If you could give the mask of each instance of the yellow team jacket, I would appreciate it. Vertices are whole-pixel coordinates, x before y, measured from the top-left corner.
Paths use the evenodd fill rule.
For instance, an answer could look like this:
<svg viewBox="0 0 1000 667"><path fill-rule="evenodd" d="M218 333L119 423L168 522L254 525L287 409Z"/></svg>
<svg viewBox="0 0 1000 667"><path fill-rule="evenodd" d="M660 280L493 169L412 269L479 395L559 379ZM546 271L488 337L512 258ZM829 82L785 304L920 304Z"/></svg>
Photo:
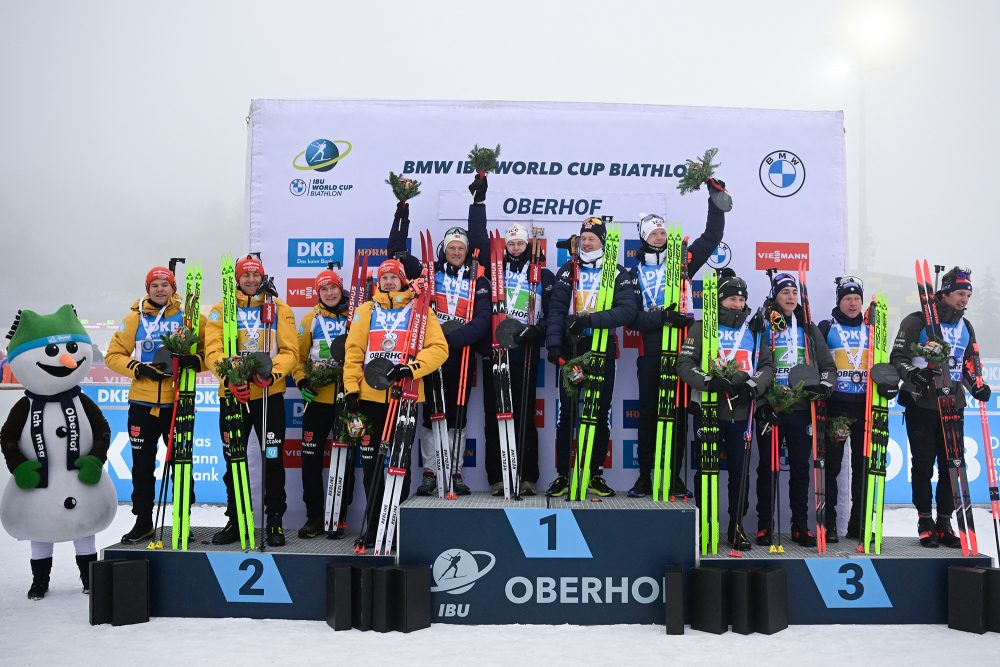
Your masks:
<svg viewBox="0 0 1000 667"><path fill-rule="evenodd" d="M302 318L298 332L298 344L299 364L293 372L293 377L296 383L305 377L304 364L309 358L313 343L313 324L317 313L328 319L346 319L345 311L335 312L328 309L320 302L308 313ZM331 404L335 402L337 385L331 384L323 387L315 388L316 394L314 401L320 403Z"/></svg>
<svg viewBox="0 0 1000 667"><path fill-rule="evenodd" d="M296 327L293 312L287 304L279 299L274 299L276 309L275 322L271 336L271 341L274 381L268 389L268 396L285 392L285 378L293 373L299 363L298 357ZM217 363L225 358L223 343L223 311L221 302L212 306L205 331L205 365L215 373ZM263 295L249 297L236 287L237 307L259 307L264 301ZM263 389L250 382L251 400L263 397ZM243 329L237 332L237 349L242 351L246 338ZM224 395L224 388L220 378L219 395Z"/></svg>
<svg viewBox="0 0 1000 667"><path fill-rule="evenodd" d="M159 405L172 404L174 397L174 383L171 376L159 381L145 378L135 378L135 368L140 362L133 358L135 350L136 334L140 318L140 307L146 316L155 317L160 309L146 297L135 301L119 329L112 337L105 358L106 366L124 376L132 378L129 394L129 401ZM199 315L199 341L196 354L201 362L201 368L204 369L206 317ZM178 295L174 294L169 299L164 313L165 317L173 316L181 310L182 302Z"/></svg>
<svg viewBox="0 0 1000 667"><path fill-rule="evenodd" d="M372 312L375 303L384 308L389 308L390 304L396 308L403 307L416 296L410 289L403 292L385 293L377 289L373 295L373 301L366 302L356 309L346 343L345 364L343 377L345 393L360 393L360 399L383 403L387 402L387 392L374 390L363 378L363 368L367 350ZM447 360L449 352L447 344L434 311L429 311L423 350L419 351L416 357L409 365L413 372L415 378L421 378L434 372ZM422 402L424 398L424 389L421 381L418 391L418 400Z"/></svg>

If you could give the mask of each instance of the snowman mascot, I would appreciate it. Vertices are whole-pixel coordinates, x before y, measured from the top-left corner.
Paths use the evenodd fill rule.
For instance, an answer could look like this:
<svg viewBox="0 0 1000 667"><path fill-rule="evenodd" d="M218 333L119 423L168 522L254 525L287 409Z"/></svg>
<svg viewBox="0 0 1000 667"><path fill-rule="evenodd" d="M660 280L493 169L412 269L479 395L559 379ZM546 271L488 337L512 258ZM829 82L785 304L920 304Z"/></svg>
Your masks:
<svg viewBox="0 0 1000 667"><path fill-rule="evenodd" d="M73 540L84 593L89 593L89 563L96 560L96 533L110 526L117 508L114 486L102 472L110 440L110 428L97 405L81 392L79 384L89 371L94 353L92 343L71 305L64 305L52 315L40 315L27 309L19 313L9 334L8 359L14 374L27 391L14 406L0 432L0 446L12 476L0 500L0 522L11 537L31 541L31 567L33 580L27 597L37 600L43 598L48 589L54 543Z"/></svg>

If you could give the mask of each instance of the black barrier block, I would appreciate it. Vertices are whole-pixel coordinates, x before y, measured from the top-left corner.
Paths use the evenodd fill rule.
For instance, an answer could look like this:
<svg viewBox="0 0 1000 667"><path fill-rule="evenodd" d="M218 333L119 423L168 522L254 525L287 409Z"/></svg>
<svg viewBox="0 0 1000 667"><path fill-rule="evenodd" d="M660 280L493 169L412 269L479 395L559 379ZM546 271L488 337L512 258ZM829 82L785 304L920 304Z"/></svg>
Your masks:
<svg viewBox="0 0 1000 667"><path fill-rule="evenodd" d="M144 559L137 560L125 560L113 562L111 572L112 582L111 591L111 625L118 626L149 622L149 561Z"/></svg>
<svg viewBox="0 0 1000 667"><path fill-rule="evenodd" d="M1000 569L996 568L987 568L987 579L988 603L987 629L992 632L1000 632Z"/></svg>
<svg viewBox="0 0 1000 667"><path fill-rule="evenodd" d="M987 576L986 569L951 565L948 569L948 628L979 634L985 633L987 629Z"/></svg>
<svg viewBox="0 0 1000 667"><path fill-rule="evenodd" d="M350 630L352 626L352 571L351 566L329 561L326 565L326 623L336 631Z"/></svg>
<svg viewBox="0 0 1000 667"><path fill-rule="evenodd" d="M352 627L359 630L367 631L372 629L373 579L373 572L374 568L370 565L352 565Z"/></svg>
<svg viewBox="0 0 1000 667"><path fill-rule="evenodd" d="M728 622L725 578L727 574L724 570L700 567L690 569L691 577L691 629L717 634L722 634L728 631Z"/></svg>
<svg viewBox="0 0 1000 667"><path fill-rule="evenodd" d="M729 611L732 630L738 634L747 635L754 633L751 590L751 574L748 569L729 571L729 578L728 582L730 607Z"/></svg>
<svg viewBox="0 0 1000 667"><path fill-rule="evenodd" d="M787 628L788 622L787 573L783 567L777 566L770 566L751 571L751 597L752 617L755 631L764 634L773 634Z"/></svg>
<svg viewBox="0 0 1000 667"><path fill-rule="evenodd" d="M111 623L112 617L112 567L114 563L121 562L121 559L113 559L109 560L97 560L90 563L89 568L90 593L89 598L89 621L91 625Z"/></svg>
<svg viewBox="0 0 1000 667"><path fill-rule="evenodd" d="M384 633L393 631L397 629L399 612L399 605L395 588L392 567L380 567L374 569L373 578L372 629L376 632Z"/></svg>
<svg viewBox="0 0 1000 667"><path fill-rule="evenodd" d="M681 565L667 565L664 570L665 600L665 616L666 635L684 635L684 596L683 569Z"/></svg>
<svg viewBox="0 0 1000 667"><path fill-rule="evenodd" d="M431 566L422 564L391 566L391 587L398 612L395 629L405 633L428 628L431 624L432 605L431 596Z"/></svg>

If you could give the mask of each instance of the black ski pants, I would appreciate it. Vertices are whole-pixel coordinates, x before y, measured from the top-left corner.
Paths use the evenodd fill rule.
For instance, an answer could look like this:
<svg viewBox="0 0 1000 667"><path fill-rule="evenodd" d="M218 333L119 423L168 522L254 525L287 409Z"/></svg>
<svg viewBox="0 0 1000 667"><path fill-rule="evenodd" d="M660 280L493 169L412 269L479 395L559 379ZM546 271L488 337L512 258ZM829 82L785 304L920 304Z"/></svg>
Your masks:
<svg viewBox="0 0 1000 667"><path fill-rule="evenodd" d="M659 353L640 356L637 361L637 374L639 393L638 447L639 476L651 481L655 455L659 383L659 374L661 359ZM682 470L684 464L687 444L686 421L686 411L680 408L675 419L671 461L672 479L670 489L676 491L683 489Z"/></svg>
<svg viewBox="0 0 1000 667"><path fill-rule="evenodd" d="M130 402L128 413L128 425L132 459L131 471L133 488L131 496L133 515L151 519L154 506L155 482L154 476L158 443L162 437L165 447L169 441L173 409L172 405L157 407ZM194 484L191 484L191 502L194 503Z"/></svg>
<svg viewBox="0 0 1000 667"><path fill-rule="evenodd" d="M812 441L809 431L811 424L811 413L804 409L779 414L779 449L782 444L787 448L789 463L789 501L792 525L798 527L806 527L808 519L807 512L809 477L809 462L811 457ZM756 485L757 501L758 529L770 529L772 525L773 510L772 501L771 452L771 432L761 433L759 429L763 426L763 422L759 422L757 435L759 456ZM775 524L775 530L779 531L781 527Z"/></svg>
<svg viewBox="0 0 1000 667"><path fill-rule="evenodd" d="M837 442L833 437L832 430L829 426L830 420L838 416L847 416L853 419L850 429L850 443L851 477L850 491L851 505L848 529L857 529L865 501L863 490L865 471L864 446L865 436L865 403L849 403L830 400L826 402L828 418L825 467L826 491L826 524L829 531L836 531L837 523L837 510L839 494L838 477L841 471L845 441Z"/></svg>
<svg viewBox="0 0 1000 667"><path fill-rule="evenodd" d="M309 521L323 517L325 511L326 491L323 476L324 460L327 449L327 441L335 427L339 416L336 404L313 401L307 404L303 415L301 452L303 499ZM350 504L353 496L354 484L354 473L353 456L350 456L345 469L344 491L343 502L345 506ZM330 474L336 474L331 468Z"/></svg>
<svg viewBox="0 0 1000 667"><path fill-rule="evenodd" d="M466 428L468 408L468 398L475 380L475 353L470 350L466 379L464 401L467 409L463 412L461 420L457 420L459 387L461 375L461 354L452 354L441 367L441 373L432 373L424 378L425 403L422 412L422 424L426 429L431 427L430 417L433 411L432 395L443 383L447 429Z"/></svg>
<svg viewBox="0 0 1000 667"><path fill-rule="evenodd" d="M600 475L607 453L610 429L609 422L609 415L614 387L617 343L615 336L610 336L607 345L607 352L604 365L604 379L601 388L596 427L594 435L590 471L592 476ZM569 473L571 443L574 429L580 421L583 390L579 395L580 403L569 396L559 381L559 411L556 432L557 473L566 477ZM578 350L591 350L591 338L582 338L577 347ZM585 443L579 443L578 452L582 457Z"/></svg>
<svg viewBox="0 0 1000 667"><path fill-rule="evenodd" d="M912 502L921 516L931 516L932 512L931 482L936 461L938 470L938 479L935 495L938 516L950 516L955 509L949 466L940 416L937 411L912 406L905 409L904 415L911 456ZM956 427L959 438L959 446L964 456L964 444L961 438L964 431L963 421L960 417Z"/></svg>
<svg viewBox="0 0 1000 667"><path fill-rule="evenodd" d="M359 400L359 412L364 415L369 424L369 432L362 440L358 450L361 457L363 470L363 483L367 499L365 523L370 537L374 539L385 486L385 468L389 455L388 449L382 462L378 462L378 449L388 413L388 403ZM400 503L408 498L411 478L409 449L413 446L411 441L407 446L403 458L407 472L404 478L400 496ZM391 433L388 447L391 449Z"/></svg>
<svg viewBox="0 0 1000 667"><path fill-rule="evenodd" d="M237 404L241 415L241 445L245 448L252 427L265 451L263 456L264 492L263 498L264 512L268 516L282 517L286 509L285 476L283 453L286 427L285 423L284 392L271 395L268 399L267 414L267 436L263 435L263 398L251 400L246 404ZM223 437L223 452L226 463L225 473L223 478L227 493L227 505L226 516L234 520L237 515L235 504L231 469L229 465L230 457L230 446ZM225 434L225 419L226 401L221 401L220 406L220 431ZM276 448L277 456L270 458L265 454L268 448Z"/></svg>
<svg viewBox="0 0 1000 667"><path fill-rule="evenodd" d="M540 360L539 348L533 345L530 349L530 367L526 377L524 365L525 356L521 348L509 349L509 356L513 410L516 437L524 436L524 442L516 442L520 456L518 461L522 481L537 482L539 477L538 462L538 431L535 425L536 375ZM486 454L485 466L489 485L503 481L500 454L499 422L493 416L497 414L496 390L493 373L493 361L491 357L483 357L483 389L485 416L485 438ZM522 410L522 401L526 399L527 410Z"/></svg>
<svg viewBox="0 0 1000 667"><path fill-rule="evenodd" d="M737 515L741 482L745 473L744 463L746 444L745 436L747 425L747 420L736 422L719 420L720 438L720 454L724 453L726 462L727 473L727 491L729 520L730 526L741 521L748 511L749 493L749 479L743 489L742 511ZM695 494L696 502L700 502L700 494L701 474L695 476ZM693 419L695 433L699 433L701 425L701 415L696 413ZM700 440L696 440L696 447L700 447ZM700 472L700 455L698 461L698 468Z"/></svg>

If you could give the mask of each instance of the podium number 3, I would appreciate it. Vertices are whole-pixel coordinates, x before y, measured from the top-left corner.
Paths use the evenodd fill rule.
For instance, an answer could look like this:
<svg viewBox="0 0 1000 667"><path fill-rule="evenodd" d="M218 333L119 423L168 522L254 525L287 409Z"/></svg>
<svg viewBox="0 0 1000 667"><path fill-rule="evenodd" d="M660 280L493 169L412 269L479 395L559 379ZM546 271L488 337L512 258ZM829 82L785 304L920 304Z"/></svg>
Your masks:
<svg viewBox="0 0 1000 667"><path fill-rule="evenodd" d="M863 574L863 570L860 565L852 563L846 563L839 568L838 572L842 574L846 575L844 582L848 588L839 589L838 593L841 598L848 601L854 601L860 599L864 594L864 587L861 581Z"/></svg>
<svg viewBox="0 0 1000 667"><path fill-rule="evenodd" d="M553 514L539 519L539 525L547 526L547 550L554 551L557 549L557 543L556 539L557 531L557 514Z"/></svg>

